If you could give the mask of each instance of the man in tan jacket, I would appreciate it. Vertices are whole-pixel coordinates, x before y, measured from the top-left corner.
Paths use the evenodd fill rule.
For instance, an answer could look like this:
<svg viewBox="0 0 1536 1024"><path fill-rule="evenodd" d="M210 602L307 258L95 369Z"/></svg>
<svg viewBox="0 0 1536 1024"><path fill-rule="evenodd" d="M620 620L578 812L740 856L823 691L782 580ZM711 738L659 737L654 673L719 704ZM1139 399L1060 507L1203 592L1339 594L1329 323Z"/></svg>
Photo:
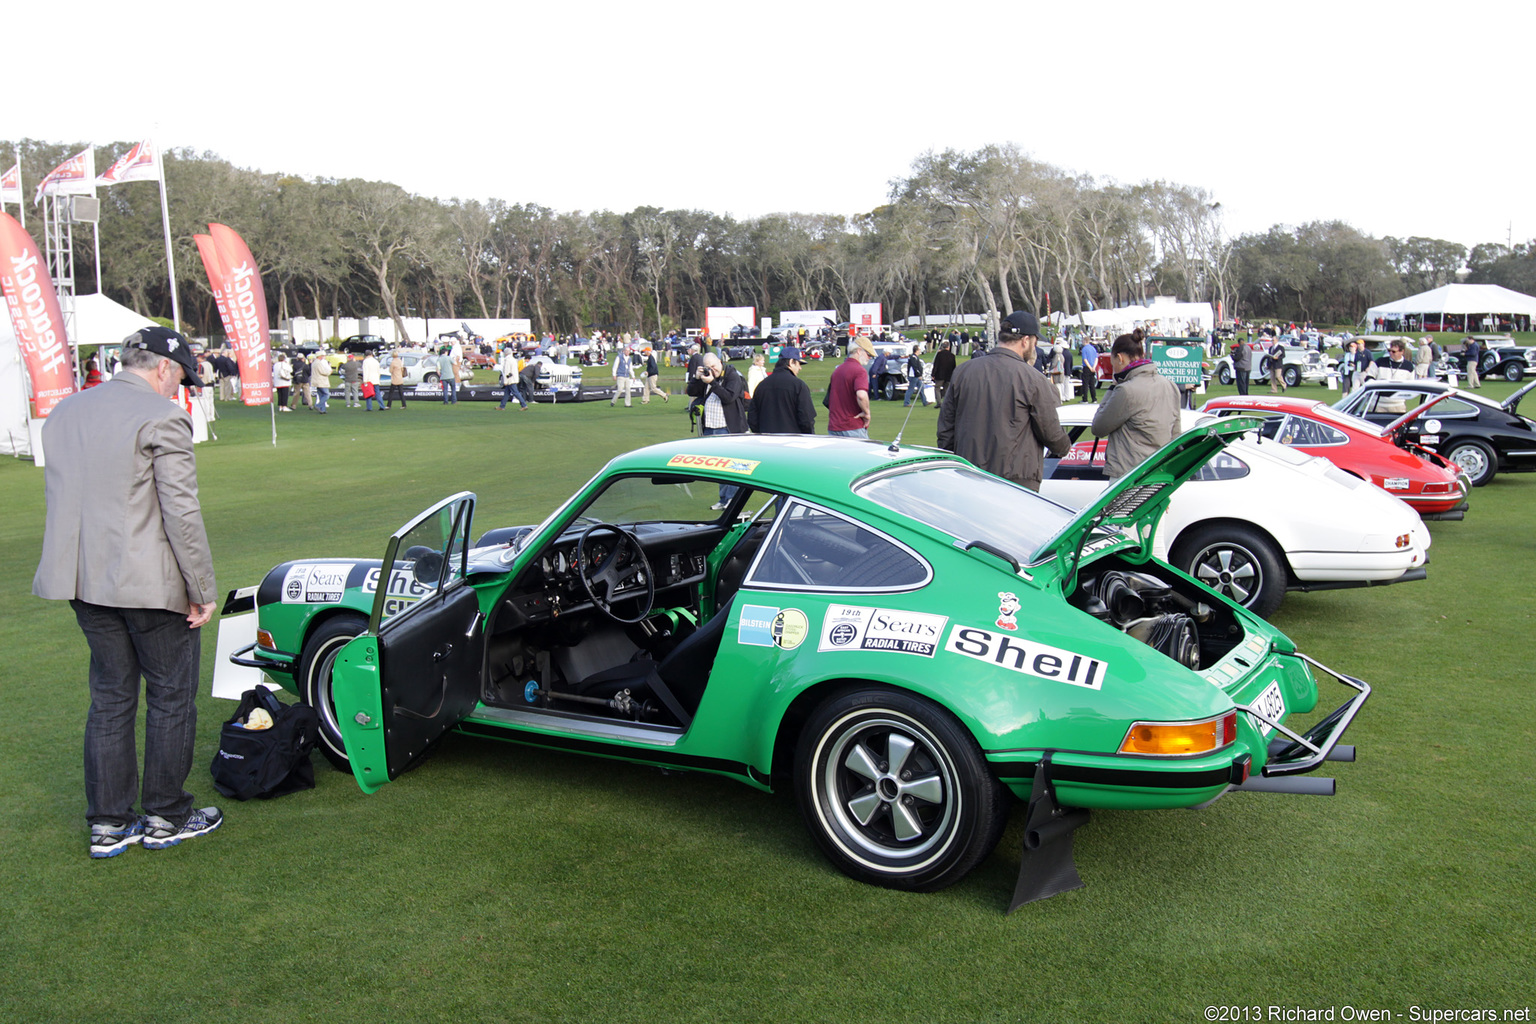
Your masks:
<svg viewBox="0 0 1536 1024"><path fill-rule="evenodd" d="M1093 418L1091 429L1095 436L1106 439L1106 474L1113 480L1124 476L1154 452L1172 441L1180 427L1180 396L1176 385L1158 373L1152 361L1146 358L1141 330L1132 334L1119 336L1111 346L1111 359L1116 378Z"/></svg>
<svg viewBox="0 0 1536 1024"><path fill-rule="evenodd" d="M167 328L146 328L123 340L122 371L102 385L67 398L53 409L42 430L47 510L41 558L32 593L48 600L69 600L91 651L89 678L91 701L85 733L85 783L92 858L114 857L140 841L148 849L161 849L217 829L223 820L218 808L193 808L193 796L182 788L192 765L200 655L200 628L211 620L217 596L211 554L200 510L190 417L174 400L180 386L202 387L187 340ZM134 740L141 676L146 696L144 772L141 785ZM141 800L143 817L132 808Z"/></svg>

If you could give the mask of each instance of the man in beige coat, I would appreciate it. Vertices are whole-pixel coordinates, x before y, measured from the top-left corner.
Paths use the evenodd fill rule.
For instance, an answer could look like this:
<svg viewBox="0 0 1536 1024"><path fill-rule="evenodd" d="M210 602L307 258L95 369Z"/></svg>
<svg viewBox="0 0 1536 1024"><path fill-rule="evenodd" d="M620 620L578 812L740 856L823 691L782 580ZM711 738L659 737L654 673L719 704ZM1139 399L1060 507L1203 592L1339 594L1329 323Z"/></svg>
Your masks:
<svg viewBox="0 0 1536 1024"><path fill-rule="evenodd" d="M202 387L187 340L166 328L152 327L129 336L123 343L123 370L101 386L73 395L56 406L44 424L46 519L41 558L32 593L48 600L69 600L91 651L89 678L91 701L85 732L85 781L91 857L114 857L140 841L148 849L161 849L217 829L223 820L217 807L196 809L184 785L192 765L200 655L200 628L211 620L217 596L211 554L200 510L190 417L174 400L180 386ZM146 707L144 769L141 787L134 736L141 676L144 681ZM142 803L143 817L133 810L136 799Z"/></svg>

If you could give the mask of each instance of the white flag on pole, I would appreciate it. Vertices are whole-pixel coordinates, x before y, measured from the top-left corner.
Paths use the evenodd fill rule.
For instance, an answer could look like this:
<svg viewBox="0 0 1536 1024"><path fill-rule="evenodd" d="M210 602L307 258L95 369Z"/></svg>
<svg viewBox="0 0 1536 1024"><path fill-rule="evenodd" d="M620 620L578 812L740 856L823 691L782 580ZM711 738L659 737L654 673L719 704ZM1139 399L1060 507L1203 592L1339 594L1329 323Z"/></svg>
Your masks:
<svg viewBox="0 0 1536 1024"><path fill-rule="evenodd" d="M87 149L66 160L47 175L39 184L34 201L39 203L45 194L75 194L94 195L96 181L94 147L87 147Z"/></svg>
<svg viewBox="0 0 1536 1024"><path fill-rule="evenodd" d="M105 187L129 181L148 180L158 180L160 176L160 155L151 142L144 141L134 146L96 179L96 184Z"/></svg>
<svg viewBox="0 0 1536 1024"><path fill-rule="evenodd" d="M0 175L0 205L11 204L22 206L24 202L21 181L21 166L19 160L14 166Z"/></svg>

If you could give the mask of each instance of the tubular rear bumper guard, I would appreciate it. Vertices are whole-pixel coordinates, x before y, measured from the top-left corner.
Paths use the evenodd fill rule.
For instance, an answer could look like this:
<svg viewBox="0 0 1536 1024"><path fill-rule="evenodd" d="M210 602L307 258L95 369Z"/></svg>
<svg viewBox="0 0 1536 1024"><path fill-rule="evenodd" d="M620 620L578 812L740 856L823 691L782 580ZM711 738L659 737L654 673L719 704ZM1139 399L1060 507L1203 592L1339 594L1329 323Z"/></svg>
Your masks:
<svg viewBox="0 0 1536 1024"><path fill-rule="evenodd" d="M241 666L266 670L291 671L296 660L296 656L287 652L277 651L272 652L290 659L286 665L272 659L242 657L259 645L254 642L237 649L229 654L228 660L232 663Z"/></svg>
<svg viewBox="0 0 1536 1024"><path fill-rule="evenodd" d="M1300 774L1314 770L1330 757L1356 715L1370 696L1371 687L1363 680L1337 672L1298 651L1295 656L1357 692L1332 712L1309 728L1304 734L1299 734L1251 707L1238 705L1238 709L1276 729L1281 735L1271 741L1262 776L1267 777Z"/></svg>

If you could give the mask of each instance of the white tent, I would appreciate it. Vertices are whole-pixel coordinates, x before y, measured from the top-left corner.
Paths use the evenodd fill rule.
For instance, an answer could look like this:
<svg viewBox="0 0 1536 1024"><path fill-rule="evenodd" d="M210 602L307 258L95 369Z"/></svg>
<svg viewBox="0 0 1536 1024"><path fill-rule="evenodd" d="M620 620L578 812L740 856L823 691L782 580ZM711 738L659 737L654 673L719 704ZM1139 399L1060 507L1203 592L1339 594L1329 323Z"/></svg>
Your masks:
<svg viewBox="0 0 1536 1024"><path fill-rule="evenodd" d="M76 346L85 345L116 344L143 327L155 325L153 321L100 293L75 296L75 315L71 340Z"/></svg>
<svg viewBox="0 0 1536 1024"><path fill-rule="evenodd" d="M1368 309L1365 316L1367 324L1379 317L1384 320L1398 320L1412 316L1482 316L1487 315L1536 316L1536 298L1498 285L1486 284L1451 284Z"/></svg>
<svg viewBox="0 0 1536 1024"><path fill-rule="evenodd" d="M1155 301L1150 305L1134 305L1112 309L1087 310L1067 318L1065 322L1078 324L1091 329L1124 329L1128 331L1136 325L1160 324L1159 330L1166 332L1175 331L1180 334L1190 327L1195 327L1202 331L1209 331L1214 325L1214 314L1210 303L1195 303L1164 301Z"/></svg>

